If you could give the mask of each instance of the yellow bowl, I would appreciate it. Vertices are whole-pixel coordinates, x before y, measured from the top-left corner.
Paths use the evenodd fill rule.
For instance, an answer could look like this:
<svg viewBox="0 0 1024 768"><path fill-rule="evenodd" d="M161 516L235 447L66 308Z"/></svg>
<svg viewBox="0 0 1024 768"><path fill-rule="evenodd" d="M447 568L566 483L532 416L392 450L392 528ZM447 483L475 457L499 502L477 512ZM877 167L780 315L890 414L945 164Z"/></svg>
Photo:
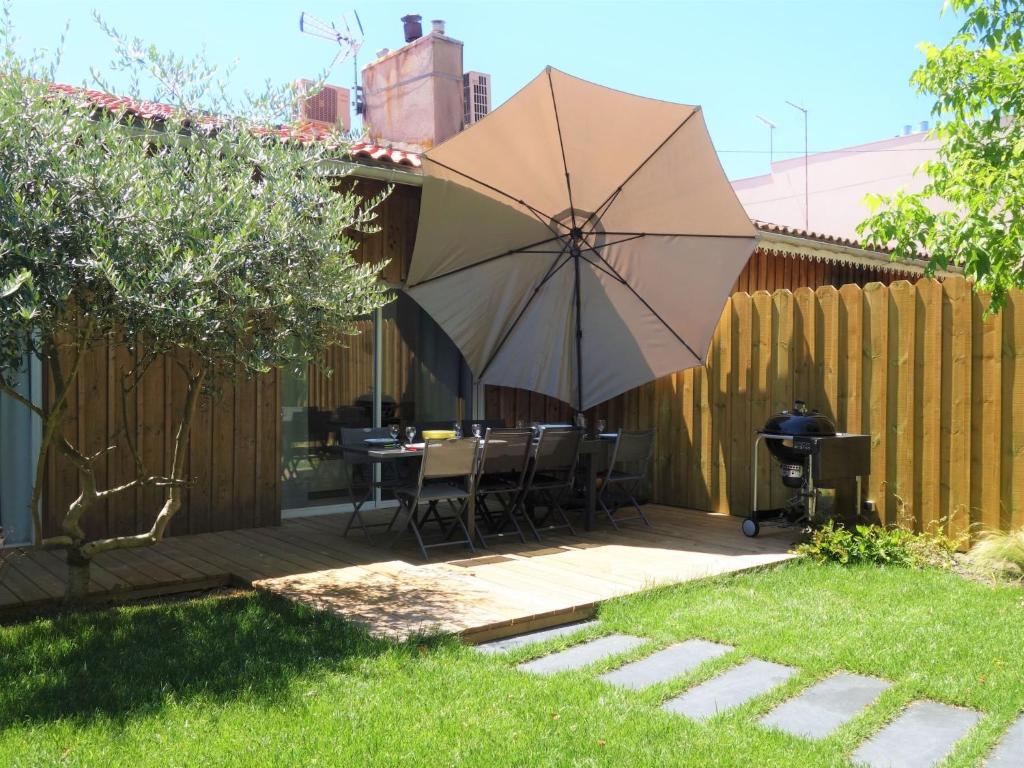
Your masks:
<svg viewBox="0 0 1024 768"><path fill-rule="evenodd" d="M438 440L455 439L455 430L423 430L422 434L423 440Z"/></svg>

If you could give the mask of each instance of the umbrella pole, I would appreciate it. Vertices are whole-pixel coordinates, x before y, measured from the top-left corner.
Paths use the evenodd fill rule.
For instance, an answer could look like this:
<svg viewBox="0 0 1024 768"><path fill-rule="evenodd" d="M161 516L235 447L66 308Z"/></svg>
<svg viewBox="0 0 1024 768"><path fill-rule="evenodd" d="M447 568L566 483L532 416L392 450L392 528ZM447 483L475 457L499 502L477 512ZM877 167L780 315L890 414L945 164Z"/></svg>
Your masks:
<svg viewBox="0 0 1024 768"><path fill-rule="evenodd" d="M576 339L577 410L577 425L580 426L583 411L582 400L582 339L581 304L579 252L573 254L575 275L575 305Z"/></svg>

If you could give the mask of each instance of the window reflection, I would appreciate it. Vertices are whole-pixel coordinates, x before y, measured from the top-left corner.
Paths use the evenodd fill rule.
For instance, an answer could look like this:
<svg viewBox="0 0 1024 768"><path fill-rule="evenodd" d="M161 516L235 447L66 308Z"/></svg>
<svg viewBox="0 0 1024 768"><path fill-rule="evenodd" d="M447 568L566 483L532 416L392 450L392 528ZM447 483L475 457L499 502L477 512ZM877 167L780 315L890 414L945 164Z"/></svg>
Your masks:
<svg viewBox="0 0 1024 768"><path fill-rule="evenodd" d="M363 462L347 461L341 447L342 428L399 425L402 436L406 426L425 427L448 426L471 413L472 378L456 347L435 322L409 297L398 291L396 299L374 317L359 321L360 334L349 339L345 346L332 347L325 355L324 364L296 372L282 372L282 508L293 510L352 503L353 498L364 499L372 490L373 473ZM380 414L374 413L375 353L380 356ZM378 323L381 349L373 348ZM381 498L388 500L392 495L386 491Z"/></svg>

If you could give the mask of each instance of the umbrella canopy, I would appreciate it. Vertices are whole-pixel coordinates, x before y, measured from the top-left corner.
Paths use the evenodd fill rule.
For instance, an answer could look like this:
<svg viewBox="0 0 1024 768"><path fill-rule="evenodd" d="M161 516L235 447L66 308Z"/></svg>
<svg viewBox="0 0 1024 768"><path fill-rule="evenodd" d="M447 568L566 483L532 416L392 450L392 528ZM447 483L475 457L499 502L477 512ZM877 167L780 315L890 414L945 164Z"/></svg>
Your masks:
<svg viewBox="0 0 1024 768"><path fill-rule="evenodd" d="M479 382L527 389L556 397L582 410L665 374L702 364L727 294L753 250L757 234L724 175L698 107L651 100L602 87L549 68L480 122L426 153L423 159L425 174L418 232L407 282L408 292L456 343Z"/></svg>

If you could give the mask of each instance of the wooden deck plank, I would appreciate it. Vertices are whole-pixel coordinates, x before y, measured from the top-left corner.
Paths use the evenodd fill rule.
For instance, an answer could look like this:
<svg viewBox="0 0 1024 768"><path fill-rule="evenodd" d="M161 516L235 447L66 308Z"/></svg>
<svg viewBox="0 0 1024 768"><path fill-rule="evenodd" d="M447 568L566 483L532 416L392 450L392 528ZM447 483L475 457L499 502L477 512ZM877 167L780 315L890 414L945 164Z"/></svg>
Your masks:
<svg viewBox="0 0 1024 768"><path fill-rule="evenodd" d="M441 551L424 564L411 536L402 538L394 548L385 546L385 536L377 535L370 544L360 532L345 538L346 514L285 520L281 526L223 532L173 536L154 547L103 554L94 564L94 596L124 597L134 591L186 587L190 582L212 584L219 578L241 581L363 624L373 633L400 638L427 631L455 632L475 641L590 616L598 602L649 587L788 559L789 531L774 531L756 540L744 538L734 517L649 505L645 508L653 527L630 523L617 532L606 527L577 535L546 536L543 542L503 540L473 554L461 546ZM29 551L19 561L18 578L0 590L0 612L17 609L25 599L59 598L63 591L64 563L55 552Z"/></svg>
<svg viewBox="0 0 1024 768"><path fill-rule="evenodd" d="M11 592L19 603L30 603L48 599L52 595L44 589L39 586L28 576L19 569L18 562L27 559L22 555L15 555L0 567L0 582Z"/></svg>

